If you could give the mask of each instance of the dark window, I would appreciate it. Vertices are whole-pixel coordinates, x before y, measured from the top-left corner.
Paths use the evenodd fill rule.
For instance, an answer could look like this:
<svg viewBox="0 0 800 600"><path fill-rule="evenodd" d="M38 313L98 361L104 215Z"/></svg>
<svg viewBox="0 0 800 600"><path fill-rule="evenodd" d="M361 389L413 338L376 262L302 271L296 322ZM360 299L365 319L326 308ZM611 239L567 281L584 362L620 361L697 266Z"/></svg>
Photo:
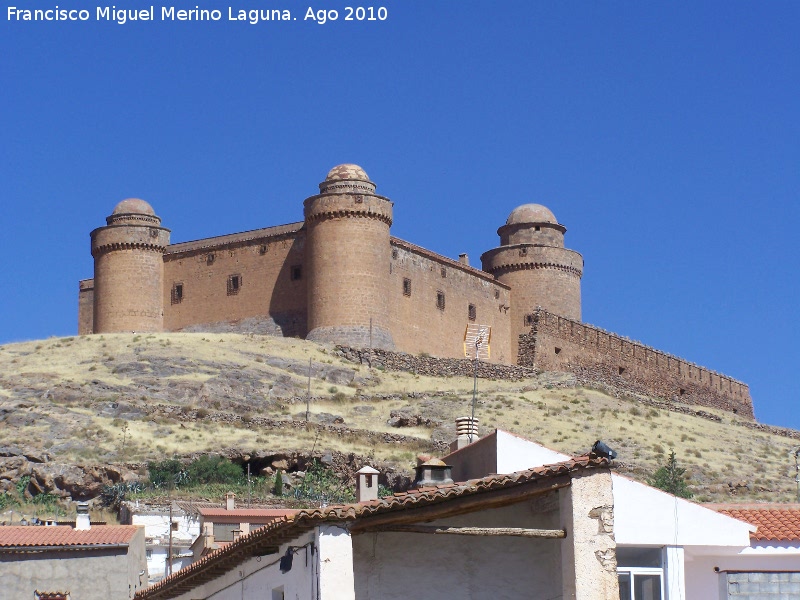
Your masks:
<svg viewBox="0 0 800 600"><path fill-rule="evenodd" d="M475 321L476 319L476 313L477 315L476 306L473 304L469 304L468 307L468 317L469 321Z"/></svg>
<svg viewBox="0 0 800 600"><path fill-rule="evenodd" d="M555 350L555 354L560 354L561 350L561 348L557 347L555 347L554 352Z"/></svg>
<svg viewBox="0 0 800 600"><path fill-rule="evenodd" d="M447 273L445 268L441 268L441 277L446 279Z"/></svg>
<svg viewBox="0 0 800 600"><path fill-rule="evenodd" d="M618 374L621 375L625 373L626 368L621 366L619 367L618 368Z"/></svg>
<svg viewBox="0 0 800 600"><path fill-rule="evenodd" d="M231 275L228 277L227 290L227 295L233 295L238 294L242 284L242 279L241 275Z"/></svg>
<svg viewBox="0 0 800 600"><path fill-rule="evenodd" d="M215 261L215 254L213 253L209 253L206 258L206 261L207 265L212 265Z"/></svg>
<svg viewBox="0 0 800 600"><path fill-rule="evenodd" d="M398 250L395 248L393 248L392 251L392 259L397 259L398 257Z"/></svg>
<svg viewBox="0 0 800 600"><path fill-rule="evenodd" d="M526 314L524 318L524 322L525 326L532 326L534 321L534 315L532 314Z"/></svg>
<svg viewBox="0 0 800 600"><path fill-rule="evenodd" d="M300 280L302 277L302 265L293 265L290 270L290 279L294 281L295 280Z"/></svg>
<svg viewBox="0 0 800 600"><path fill-rule="evenodd" d="M444 310L445 308L445 294L441 291L437 291L436 305L439 310Z"/></svg>
<svg viewBox="0 0 800 600"><path fill-rule="evenodd" d="M526 256L528 252L528 249L526 248L523 248L519 249L519 255L522 256Z"/></svg>
<svg viewBox="0 0 800 600"><path fill-rule="evenodd" d="M403 278L403 295L411 297L411 280L407 278Z"/></svg>
<svg viewBox="0 0 800 600"><path fill-rule="evenodd" d="M268 251L268 247L266 244L262 244L259 248L259 253L262 255L266 254Z"/></svg>
<svg viewBox="0 0 800 600"><path fill-rule="evenodd" d="M681 396L685 395L686 391L684 388L680 388L679 391L679 395Z"/></svg>
<svg viewBox="0 0 800 600"><path fill-rule="evenodd" d="M535 226L535 231L540 231L541 227L540 229L540 226Z"/></svg>
<svg viewBox="0 0 800 600"><path fill-rule="evenodd" d="M499 299L500 294L499 290L495 290L495 299Z"/></svg>
<svg viewBox="0 0 800 600"><path fill-rule="evenodd" d="M182 302L183 296L183 283L175 283L172 288L171 297L171 304L178 304Z"/></svg>

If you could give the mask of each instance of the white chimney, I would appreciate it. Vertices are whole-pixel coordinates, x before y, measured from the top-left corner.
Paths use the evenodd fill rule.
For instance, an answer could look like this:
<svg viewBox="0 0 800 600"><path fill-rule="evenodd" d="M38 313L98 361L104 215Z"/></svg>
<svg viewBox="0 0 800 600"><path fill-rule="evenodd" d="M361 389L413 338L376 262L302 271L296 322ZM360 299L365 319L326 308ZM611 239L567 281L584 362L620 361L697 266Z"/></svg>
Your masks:
<svg viewBox="0 0 800 600"><path fill-rule="evenodd" d="M450 445L450 451L454 452L470 444L478 439L478 419L473 419L470 417L458 417L456 420L456 428L457 438Z"/></svg>
<svg viewBox="0 0 800 600"><path fill-rule="evenodd" d="M89 512L89 506L88 502L77 502L77 513L75 526L75 530L79 530L83 531L90 530L91 526Z"/></svg>
<svg viewBox="0 0 800 600"><path fill-rule="evenodd" d="M373 500L377 500L378 496L378 479L379 471L369 466L364 466L357 472L356 491L356 498L357 502L367 502Z"/></svg>
<svg viewBox="0 0 800 600"><path fill-rule="evenodd" d="M467 254L465 253L461 253L460 255L459 253L459 258L458 262L464 265L469 266L469 259Z"/></svg>
<svg viewBox="0 0 800 600"><path fill-rule="evenodd" d="M225 497L226 499L226 510L231 511L235 509L235 494L232 492L228 492Z"/></svg>

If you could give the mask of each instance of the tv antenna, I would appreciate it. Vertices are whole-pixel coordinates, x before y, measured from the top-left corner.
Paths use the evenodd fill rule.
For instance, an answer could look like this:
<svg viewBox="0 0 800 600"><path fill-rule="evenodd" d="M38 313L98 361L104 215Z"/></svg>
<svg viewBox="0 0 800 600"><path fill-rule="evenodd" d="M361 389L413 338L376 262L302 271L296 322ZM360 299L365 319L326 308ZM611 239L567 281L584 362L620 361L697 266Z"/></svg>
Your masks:
<svg viewBox="0 0 800 600"><path fill-rule="evenodd" d="M465 357L469 358L471 356L473 359L473 393L470 425L469 432L469 442L473 443L473 436L476 428L474 427L477 398L477 377L478 361L481 359L488 360L490 356L490 347L491 327L486 325L468 324L466 329L464 341L464 347Z"/></svg>

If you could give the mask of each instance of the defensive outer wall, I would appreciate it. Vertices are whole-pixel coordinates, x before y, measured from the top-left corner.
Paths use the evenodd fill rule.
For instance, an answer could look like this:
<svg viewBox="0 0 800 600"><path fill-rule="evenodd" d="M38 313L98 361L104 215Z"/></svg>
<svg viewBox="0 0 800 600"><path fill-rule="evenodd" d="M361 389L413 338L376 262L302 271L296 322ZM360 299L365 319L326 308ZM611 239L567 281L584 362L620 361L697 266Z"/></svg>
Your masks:
<svg viewBox="0 0 800 600"><path fill-rule="evenodd" d="M565 371L575 373L583 380L608 383L617 388L683 402L726 410L750 418L754 417L753 406L748 386L731 378L663 352L593 326L538 309L534 314L531 331L520 336L518 364L548 371Z"/></svg>
<svg viewBox="0 0 800 600"><path fill-rule="evenodd" d="M131 331L232 331L304 338L355 347L455 359L464 357L466 328L471 324L490 327L491 363L573 372L583 380L607 381L616 387L754 416L748 386L725 376L580 322L583 257L563 243L566 229L546 207L536 204L519 205L497 231L501 244L481 255L482 270L471 266L465 254L456 261L390 235L396 203L376 193L376 186L358 165L338 165L319 185L319 193L304 200L304 221L182 243L170 243L170 233L147 202L135 198L121 201L103 225L91 232L94 278L79 282L79 334Z"/></svg>

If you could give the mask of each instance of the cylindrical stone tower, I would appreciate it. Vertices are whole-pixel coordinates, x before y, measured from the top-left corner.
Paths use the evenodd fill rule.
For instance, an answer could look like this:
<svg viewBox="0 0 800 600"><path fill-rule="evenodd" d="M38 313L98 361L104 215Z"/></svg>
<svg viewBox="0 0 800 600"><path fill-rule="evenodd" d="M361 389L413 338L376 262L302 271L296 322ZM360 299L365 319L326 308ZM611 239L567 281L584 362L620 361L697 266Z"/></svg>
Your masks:
<svg viewBox="0 0 800 600"><path fill-rule="evenodd" d="M304 200L305 226L307 230L305 248L308 273L308 339L364 347L393 349L394 344L389 325L388 295L391 251L389 230L392 222L392 201L375 193L376 186L358 165L344 164L333 168L319 187L321 193Z"/></svg>
<svg viewBox="0 0 800 600"><path fill-rule="evenodd" d="M107 219L107 225L91 231L91 248L94 259L94 312L93 333L106 333L139 331L147 332L163 330L163 287L164 271L163 254L169 243L169 230L161 227L161 220L146 201L138 199L126 199L119 203Z"/></svg>
<svg viewBox="0 0 800 600"><path fill-rule="evenodd" d="M483 270L492 274L500 281L511 287L511 309L512 356L516 356L519 334L529 331L533 312L539 307L555 314L577 320L581 320L581 300L580 281L583 269L583 260L580 254L564 247L564 235L566 228L560 224L550 210L540 204L525 204L513 210L504 225L498 229L502 245L481 255Z"/></svg>

